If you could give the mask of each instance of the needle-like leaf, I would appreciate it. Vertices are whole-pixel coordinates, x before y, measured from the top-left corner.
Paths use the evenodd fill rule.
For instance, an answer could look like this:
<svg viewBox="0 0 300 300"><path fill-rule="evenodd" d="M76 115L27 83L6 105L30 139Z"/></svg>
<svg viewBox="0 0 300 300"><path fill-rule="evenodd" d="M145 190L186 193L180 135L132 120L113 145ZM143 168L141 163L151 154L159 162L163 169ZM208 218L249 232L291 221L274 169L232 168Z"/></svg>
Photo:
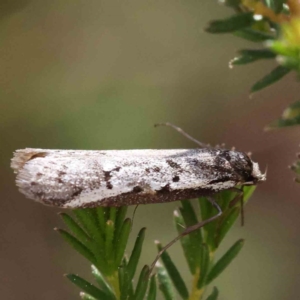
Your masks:
<svg viewBox="0 0 300 300"><path fill-rule="evenodd" d="M131 220L128 218L124 220L121 231L120 232L119 239L116 244L115 247L115 266L119 266L123 258L127 243L128 239L131 229Z"/></svg>
<svg viewBox="0 0 300 300"><path fill-rule="evenodd" d="M72 235L67 232L67 231L60 229L55 228L55 229L64 239L66 241L78 252L93 264L97 266L97 262L96 258L90 249L88 248Z"/></svg>
<svg viewBox="0 0 300 300"><path fill-rule="evenodd" d="M212 292L211 295L206 299L209 300L217 300L219 293L217 288L215 287L214 287Z"/></svg>
<svg viewBox="0 0 300 300"><path fill-rule="evenodd" d="M150 284L148 293L147 298L147 300L156 300L157 287L156 284L156 275L153 275L150 280Z"/></svg>
<svg viewBox="0 0 300 300"><path fill-rule="evenodd" d="M212 268L210 272L208 274L206 280L206 285L207 285L213 280L221 274L224 270L238 254L242 248L244 244L244 240L241 239L236 242L219 260Z"/></svg>
<svg viewBox="0 0 300 300"><path fill-rule="evenodd" d="M249 27L254 21L252 12L246 12L244 13L236 14L229 18L221 20L211 21L205 30L210 33L227 33L236 31L246 27Z"/></svg>
<svg viewBox="0 0 300 300"><path fill-rule="evenodd" d="M132 279L136 271L137 265L138 264L142 249L143 243L144 241L146 228L142 228L139 233L136 240L134 247L127 266L127 269L129 280L133 280Z"/></svg>
<svg viewBox="0 0 300 300"><path fill-rule="evenodd" d="M112 298L103 291L99 289L93 285L82 278L76 275L72 274L67 274L66 276L70 281L76 285L85 292L91 296L98 300L112 300Z"/></svg>
<svg viewBox="0 0 300 300"><path fill-rule="evenodd" d="M288 68L283 66L279 66L274 69L268 74L254 84L251 89L251 93L256 92L263 89L276 82L282 78L286 75L292 70Z"/></svg>
<svg viewBox="0 0 300 300"><path fill-rule="evenodd" d="M189 293L184 281L180 274L180 273L171 258L167 252L165 250L161 256L161 259L173 283L174 287L175 287L182 298L183 299L188 299L189 297ZM158 251L162 250L162 246L157 240L156 242L156 246L157 244Z"/></svg>
<svg viewBox="0 0 300 300"><path fill-rule="evenodd" d="M175 295L171 280L166 270L160 262L157 262L156 266L157 270L157 276L159 287L163 295L165 300L173 300L175 299Z"/></svg>

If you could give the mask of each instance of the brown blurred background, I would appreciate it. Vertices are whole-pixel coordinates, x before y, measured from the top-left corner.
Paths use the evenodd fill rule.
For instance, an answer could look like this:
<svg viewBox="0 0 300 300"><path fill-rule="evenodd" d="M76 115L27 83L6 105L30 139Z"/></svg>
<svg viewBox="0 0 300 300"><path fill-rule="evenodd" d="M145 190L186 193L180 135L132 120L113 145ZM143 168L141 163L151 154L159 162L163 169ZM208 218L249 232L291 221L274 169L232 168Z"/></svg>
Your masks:
<svg viewBox="0 0 300 300"><path fill-rule="evenodd" d="M294 161L299 142L299 128L268 132L263 132L263 127L278 117L288 104L299 99L299 86L292 74L271 88L249 98L248 93L250 86L273 67L272 63L260 63L229 70L228 62L238 48L260 47L229 35L209 35L202 30L209 20L229 16L231 11L210 0L185 1L173 0L150 1L136 0L44 1L30 0L14 1L2 0L0 6L0 114L1 163L0 256L0 299L13 300L17 299L28 300L78 299L79 290L61 276L68 271L90 278L88 264L64 243L52 229L62 225L56 210L29 201L17 191L14 182L14 175L9 165L13 150L26 147L80 149L186 148L195 146L168 128L154 129L153 123L167 121L177 124L199 139L212 144L224 142L230 147L234 145L240 150L253 152L253 159L259 162L263 170L268 165L268 181L259 187L246 209L246 225L242 228L237 223L220 252L224 251L239 238L246 238L245 247L238 257L214 284L220 288L220 300L299 299L300 257L300 205L299 200L300 186L293 182L294 174L286 167ZM176 235L172 221L172 212L178 203L141 206L137 211L132 238L143 225L148 228L142 260L143 264L152 262L156 252L153 240L158 239L165 243ZM190 279L180 246L176 245L170 251L189 284Z"/></svg>

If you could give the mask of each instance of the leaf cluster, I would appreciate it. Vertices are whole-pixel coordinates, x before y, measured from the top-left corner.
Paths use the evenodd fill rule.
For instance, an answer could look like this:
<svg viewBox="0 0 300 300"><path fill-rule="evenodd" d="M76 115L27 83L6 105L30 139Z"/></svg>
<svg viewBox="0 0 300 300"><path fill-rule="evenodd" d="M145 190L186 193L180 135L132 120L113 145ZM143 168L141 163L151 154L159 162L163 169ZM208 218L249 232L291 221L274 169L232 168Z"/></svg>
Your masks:
<svg viewBox="0 0 300 300"><path fill-rule="evenodd" d="M91 263L92 272L96 284L89 282L75 274L66 274L67 278L81 289L80 298L87 300L103 299L112 300L140 300L144 299L155 300L157 292L157 285L165 299L175 299L177 294L183 299L202 299L206 286L222 273L243 247L244 241L239 239L218 261L214 263L214 255L220 244L238 217L241 209L240 203L234 200L238 193L225 191L217 195L218 201L224 212L219 219L184 237L180 240L186 260L193 278L193 285L189 290L180 272L166 250L162 255L161 260L156 266L156 274L150 276L149 268L146 264L140 272L135 285L134 281L145 235L145 227L140 230L131 254L127 260L125 252L132 224L131 220L126 217L126 207L114 208L103 208L103 207L79 209L73 211L74 216L64 213L60 214L69 231L61 229L56 229L61 235L74 249ZM204 220L216 214L215 210L205 198L198 199L200 209L199 213L194 209L190 201L181 201L181 207L174 212L174 220L176 228L179 234L187 227L199 222L197 215L201 215L201 219ZM244 192L244 203L248 200L254 189L253 187L247 187ZM207 300L217 299L219 291L215 287ZM162 250L162 245L157 240L156 244L158 251Z"/></svg>
<svg viewBox="0 0 300 300"><path fill-rule="evenodd" d="M252 85L251 89L251 93L259 91L273 84L281 79L290 72L294 70L299 77L300 71L300 2L295 0L221 0L223 4L231 8L235 13L227 19L211 21L206 28L207 32L215 34L231 33L239 37L255 43L261 45L261 48L247 49L238 50L237 55L229 63L229 67L244 65L263 60L275 60L278 66L276 67ZM300 125L300 111L291 119L280 119L267 127L267 129L296 125Z"/></svg>
<svg viewBox="0 0 300 300"><path fill-rule="evenodd" d="M156 286L154 278L149 279L149 266L144 266L139 275L139 279L135 288L133 286L133 279L136 273L137 267L142 249L143 242L145 237L145 228L140 229L130 256L128 260L125 255L125 251L132 225L132 220L126 217L127 207L114 208L116 207L107 208L98 207L94 208L77 209L73 211L75 218L68 214L64 213L60 214L63 220L70 232L60 229L56 229L61 235L75 250L89 261L92 265L92 273L95 279L97 286L74 274L67 274L66 277L83 291L80 294L81 298L87 300L115 300L119 299L124 300L128 299L143 300L149 284L148 299L155 299L156 290Z"/></svg>
<svg viewBox="0 0 300 300"><path fill-rule="evenodd" d="M217 200L223 211L221 217L188 235L181 238L180 240L184 255L193 278L193 284L191 290L189 291L179 271L167 251L164 252L161 257L162 264L158 265L158 279L163 276L164 280L159 285L166 299L174 299L174 291L175 289L182 299L191 299L189 300L203 299L204 293L206 288L213 280L219 276L238 254L244 245L244 240L241 239L235 242L218 261L214 262L215 253L223 240L239 216L241 209L240 202L235 200L242 195L230 191L224 191L217 195ZM197 200L201 211L194 209L190 201L181 201L181 207L174 211L174 220L176 228L179 234L187 227L195 224L199 222L197 214L201 216L201 220L205 220L218 213L208 200L203 197ZM243 201L246 203L256 187L245 187ZM206 300L217 299L219 293L216 286ZM156 242L159 252L163 246L158 242Z"/></svg>

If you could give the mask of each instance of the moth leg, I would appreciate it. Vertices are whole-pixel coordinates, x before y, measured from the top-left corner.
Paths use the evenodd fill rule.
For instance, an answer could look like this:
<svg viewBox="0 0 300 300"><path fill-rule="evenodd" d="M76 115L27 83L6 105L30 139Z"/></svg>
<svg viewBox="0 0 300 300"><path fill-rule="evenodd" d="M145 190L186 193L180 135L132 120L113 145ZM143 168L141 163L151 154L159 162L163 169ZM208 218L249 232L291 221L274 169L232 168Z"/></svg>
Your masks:
<svg viewBox="0 0 300 300"><path fill-rule="evenodd" d="M213 221L219 217L222 213L222 209L212 197L207 197L208 201L218 210L218 214L208 219L193 225L187 228L182 232L175 238L165 246L162 249L157 255L155 259L151 265L149 271L149 276L152 272L152 271L162 254L176 242L181 238L193 232L194 231L199 229L205 225Z"/></svg>
<svg viewBox="0 0 300 300"><path fill-rule="evenodd" d="M240 188L232 188L231 190L235 191L237 194L234 198L234 199L230 201L229 206L229 207L233 207L234 206L240 201L241 209L241 226L244 226L244 195L243 188L239 189Z"/></svg>
<svg viewBox="0 0 300 300"><path fill-rule="evenodd" d="M202 148L210 148L210 145L206 144L203 143L194 138L188 134L179 127L174 125L174 124L167 122L165 123L158 123L154 125L155 127L162 126L166 126L170 127L174 129L178 132L184 136L188 139L192 141Z"/></svg>

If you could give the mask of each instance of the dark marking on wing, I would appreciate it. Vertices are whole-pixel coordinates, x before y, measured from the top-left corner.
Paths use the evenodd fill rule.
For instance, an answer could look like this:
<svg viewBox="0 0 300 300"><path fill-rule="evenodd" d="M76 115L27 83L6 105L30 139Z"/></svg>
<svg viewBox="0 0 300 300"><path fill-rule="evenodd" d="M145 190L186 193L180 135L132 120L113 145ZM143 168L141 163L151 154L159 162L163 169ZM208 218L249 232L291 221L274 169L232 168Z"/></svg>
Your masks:
<svg viewBox="0 0 300 300"><path fill-rule="evenodd" d="M140 186L135 186L132 190L133 193L139 193L143 191L143 188Z"/></svg>
<svg viewBox="0 0 300 300"><path fill-rule="evenodd" d="M171 168L176 169L181 169L181 166L177 163L174 161L170 159L166 160L166 161L169 165Z"/></svg>
<svg viewBox="0 0 300 300"><path fill-rule="evenodd" d="M155 191L159 194L166 194L170 193L171 189L170 190L170 186L171 185L167 184L159 190Z"/></svg>
<svg viewBox="0 0 300 300"><path fill-rule="evenodd" d="M112 189L113 187L113 186L110 181L107 181L106 185L107 189Z"/></svg>
<svg viewBox="0 0 300 300"><path fill-rule="evenodd" d="M82 188L78 188L77 191L76 191L72 194L72 198L73 198L80 195L83 190Z"/></svg>
<svg viewBox="0 0 300 300"><path fill-rule="evenodd" d="M111 177L112 177L111 172L115 171L119 172L117 171L120 171L121 167L117 167L115 168L110 171L104 171L104 178L106 182L106 185L107 189L112 189L113 187L113 186L110 181Z"/></svg>
<svg viewBox="0 0 300 300"><path fill-rule="evenodd" d="M172 180L174 182L179 182L180 181L180 177L177 175L173 177Z"/></svg>

